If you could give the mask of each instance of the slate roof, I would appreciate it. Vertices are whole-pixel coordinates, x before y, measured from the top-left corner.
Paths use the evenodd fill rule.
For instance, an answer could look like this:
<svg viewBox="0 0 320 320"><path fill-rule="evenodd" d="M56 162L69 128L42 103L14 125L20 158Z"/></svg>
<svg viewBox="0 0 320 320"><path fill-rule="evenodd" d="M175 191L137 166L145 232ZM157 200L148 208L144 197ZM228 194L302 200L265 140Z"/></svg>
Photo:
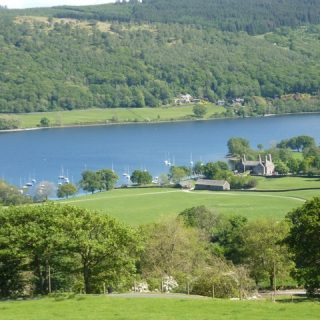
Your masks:
<svg viewBox="0 0 320 320"><path fill-rule="evenodd" d="M196 181L196 184L199 185L215 186L219 186L223 187L226 183L229 183L225 180L214 180L204 179L200 179Z"/></svg>

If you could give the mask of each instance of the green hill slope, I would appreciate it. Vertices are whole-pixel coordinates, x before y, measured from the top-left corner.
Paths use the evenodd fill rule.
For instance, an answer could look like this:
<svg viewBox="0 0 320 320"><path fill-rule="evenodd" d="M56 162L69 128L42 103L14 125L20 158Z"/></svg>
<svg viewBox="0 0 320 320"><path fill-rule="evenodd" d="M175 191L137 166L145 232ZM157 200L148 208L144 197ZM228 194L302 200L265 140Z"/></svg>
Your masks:
<svg viewBox="0 0 320 320"><path fill-rule="evenodd" d="M252 36L244 32L232 32L222 31L210 26L211 22L219 27L219 21L228 21L222 18L227 15L236 20L241 31L241 22L249 18L242 9L236 14L231 13L239 7L230 0L220 1L216 0L191 2L187 1L149 1L142 4L118 4L87 7L60 7L48 9L10 10L0 10L0 112L5 113L82 109L93 107L103 108L120 107L153 107L169 104L180 94L186 93L212 101L242 97L250 104L258 104L252 97L259 96L267 98L298 93L317 95L320 83L320 56L319 25L311 25L294 29L285 27L264 35ZM273 26L290 24L279 18L289 4L295 4L287 13L288 17L297 16L296 25L306 22L317 22L318 1L294 1L252 0L246 2L255 13L250 13L259 24L277 9L277 22ZM206 19L210 24L201 24L205 19L205 12L222 17ZM152 19L152 10L157 10L157 19ZM169 21L169 23L142 22L147 21ZM116 21L127 20L138 20L129 23ZM186 24L195 22L190 17L197 20L199 24ZM305 9L297 13L303 3ZM80 20L70 19L77 16Z"/></svg>

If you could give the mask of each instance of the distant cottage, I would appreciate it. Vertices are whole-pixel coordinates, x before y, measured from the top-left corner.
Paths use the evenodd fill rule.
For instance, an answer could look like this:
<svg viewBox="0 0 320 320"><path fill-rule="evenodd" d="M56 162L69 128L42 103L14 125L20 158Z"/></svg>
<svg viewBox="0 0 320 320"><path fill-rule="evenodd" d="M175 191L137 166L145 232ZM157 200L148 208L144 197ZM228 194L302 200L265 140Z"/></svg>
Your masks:
<svg viewBox="0 0 320 320"><path fill-rule="evenodd" d="M181 94L178 98L174 99L174 103L178 105L181 104L197 103L201 102L201 100L197 98L195 98L189 94Z"/></svg>
<svg viewBox="0 0 320 320"><path fill-rule="evenodd" d="M272 161L271 154L267 155L269 156L266 155L265 160L262 160L261 156L259 154L259 161L250 161L246 160L245 154L241 160L240 167L240 171L245 172L245 171L249 171L254 174L259 175L269 176L274 174L275 166L273 162Z"/></svg>
<svg viewBox="0 0 320 320"><path fill-rule="evenodd" d="M224 180L213 180L203 179L199 179L198 181L197 179L195 186L195 190L204 190L217 191L221 191L230 190L230 183Z"/></svg>

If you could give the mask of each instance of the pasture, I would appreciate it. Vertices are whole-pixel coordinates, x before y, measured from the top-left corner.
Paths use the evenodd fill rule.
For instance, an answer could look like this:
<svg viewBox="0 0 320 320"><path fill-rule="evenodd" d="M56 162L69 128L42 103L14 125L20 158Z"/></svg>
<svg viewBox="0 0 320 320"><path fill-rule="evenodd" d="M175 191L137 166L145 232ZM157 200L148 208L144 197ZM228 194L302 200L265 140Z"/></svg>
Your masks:
<svg viewBox="0 0 320 320"><path fill-rule="evenodd" d="M38 126L42 118L47 118L50 122L50 126L56 127L98 124L126 123L131 122L157 122L164 121L189 120L196 119L193 115L193 104L188 105L152 108L112 108L100 109L96 108L81 110L47 112L35 113L8 115L6 117L18 120L20 124L20 128L34 128ZM217 114L223 113L226 109L207 102L207 112L203 119L208 119L213 117Z"/></svg>
<svg viewBox="0 0 320 320"><path fill-rule="evenodd" d="M187 208L203 205L214 210L219 213L229 215L242 215L250 219L266 218L280 220L291 210L302 205L305 200L320 194L320 190L293 191L287 192L245 192L237 191L223 192L201 191L186 191L178 189L162 188L127 188L98 193L62 201L62 202L94 210L101 211L132 225L137 225L152 222L168 217L175 217L182 211Z"/></svg>
<svg viewBox="0 0 320 320"><path fill-rule="evenodd" d="M285 302L285 301L273 303L269 301L243 301L215 300L208 298L189 299L181 297L182 298L169 299L168 297L160 298L122 298L115 295L113 297L99 296L77 296L70 299L59 299L49 298L37 300L0 302L0 320L54 320L58 319L73 320L98 320L107 319L118 320L122 319L175 320L203 320L208 319L231 320L241 320L282 319L299 320L302 318L310 320L314 320L319 318L320 308L319 302L311 302L300 300L296 300L300 302Z"/></svg>

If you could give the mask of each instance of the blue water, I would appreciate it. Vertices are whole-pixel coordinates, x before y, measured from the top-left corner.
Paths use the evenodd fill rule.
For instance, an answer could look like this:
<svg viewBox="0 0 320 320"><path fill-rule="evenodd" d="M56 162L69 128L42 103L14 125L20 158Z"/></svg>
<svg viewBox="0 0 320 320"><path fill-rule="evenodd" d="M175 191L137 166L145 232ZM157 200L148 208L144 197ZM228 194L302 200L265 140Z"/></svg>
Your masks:
<svg viewBox="0 0 320 320"><path fill-rule="evenodd" d="M19 132L0 133L0 178L17 185L23 184L32 179L52 181L56 183L60 174L68 175L69 179L75 183L80 180L81 172L87 169L94 170L113 167L124 183L123 172L131 172L135 169L147 169L155 176L168 172L168 167L164 165L164 160L169 160L177 165L189 165L191 159L195 162L199 160L205 162L218 160L223 158L227 152L227 140L232 137L243 137L249 140L254 148L261 143L267 148L285 138L303 134L313 136L319 144L320 138L320 114L315 114L272 117L224 120L200 121L176 123L122 125L51 129Z"/></svg>

